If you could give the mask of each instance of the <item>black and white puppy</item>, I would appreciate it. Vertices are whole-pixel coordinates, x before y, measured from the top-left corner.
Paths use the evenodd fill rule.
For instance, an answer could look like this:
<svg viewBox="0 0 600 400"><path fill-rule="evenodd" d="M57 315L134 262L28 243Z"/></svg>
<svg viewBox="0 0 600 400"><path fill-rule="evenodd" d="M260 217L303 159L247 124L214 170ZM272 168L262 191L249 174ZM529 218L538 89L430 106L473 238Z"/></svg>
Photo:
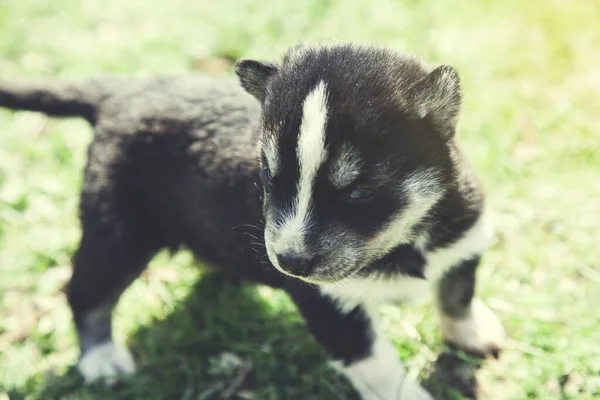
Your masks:
<svg viewBox="0 0 600 400"><path fill-rule="evenodd" d="M120 295L161 248L187 246L202 260L286 291L298 307L312 333L364 399L430 399L425 390L405 378L405 369L378 322L377 305L383 302L405 302L433 291L445 339L471 352L483 355L499 351L505 335L502 326L490 310L474 297L476 268L486 245L481 187L456 143L455 135L461 100L459 77L451 66L431 68L414 57L375 47L338 44L315 47L300 46L290 50L279 65L251 60L239 61L236 71L244 91L235 82L199 76L170 77L143 81L109 78L76 83L52 82L29 84L0 81L0 107L41 111L54 116L83 116L96 128L90 149L81 199L82 240L74 258L74 272L67 291L82 347L79 369L88 381L134 371L134 362L126 349L112 342L111 313ZM267 267L248 244L249 226L264 226L259 235L272 265Z"/></svg>

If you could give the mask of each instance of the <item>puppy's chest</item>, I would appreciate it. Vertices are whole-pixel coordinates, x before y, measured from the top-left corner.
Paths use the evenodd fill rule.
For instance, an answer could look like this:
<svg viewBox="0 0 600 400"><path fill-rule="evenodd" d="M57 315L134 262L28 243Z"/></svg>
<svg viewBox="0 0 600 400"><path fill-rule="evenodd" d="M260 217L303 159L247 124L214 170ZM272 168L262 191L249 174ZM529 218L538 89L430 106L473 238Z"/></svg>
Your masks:
<svg viewBox="0 0 600 400"><path fill-rule="evenodd" d="M398 273L360 278L334 285L326 285L321 288L322 292L335 299L342 309L350 310L359 304L364 304L369 306L384 303L412 303L422 299L430 293L431 280L425 277L421 278L405 274L400 272ZM431 270L432 265L425 264L425 271Z"/></svg>
<svg viewBox="0 0 600 400"><path fill-rule="evenodd" d="M414 302L421 299L429 293L430 282L424 279L415 278L407 276L398 276L390 278L378 278L374 279L364 278L334 286L324 286L320 290L335 300L342 310L349 311L359 304L373 306L384 303L403 303Z"/></svg>
<svg viewBox="0 0 600 400"><path fill-rule="evenodd" d="M401 303L416 301L431 293L431 284L437 282L445 273L465 260L477 257L487 248L489 233L485 220L481 218L457 240L450 245L422 254L423 269L421 277L412 276L402 272L404 269L400 266L397 273L370 276L332 285L325 285L321 287L321 291L336 300L342 309L350 310L359 304L374 305L388 302Z"/></svg>

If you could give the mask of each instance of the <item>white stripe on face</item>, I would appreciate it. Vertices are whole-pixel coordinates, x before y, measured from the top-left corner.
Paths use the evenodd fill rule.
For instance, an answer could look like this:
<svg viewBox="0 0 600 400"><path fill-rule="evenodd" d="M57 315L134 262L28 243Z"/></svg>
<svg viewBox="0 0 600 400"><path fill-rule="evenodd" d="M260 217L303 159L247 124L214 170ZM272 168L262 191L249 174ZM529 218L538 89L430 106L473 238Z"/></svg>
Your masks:
<svg viewBox="0 0 600 400"><path fill-rule="evenodd" d="M327 156L327 152L325 148L325 133L327 120L326 85L322 80L307 96L304 101L302 118L296 151L299 165L300 175L297 187L297 194L291 214L284 221L275 248L276 252L293 251L302 252L304 246L302 236L307 226L310 222L310 212L313 200L313 187L316 175Z"/></svg>
<svg viewBox="0 0 600 400"><path fill-rule="evenodd" d="M394 216L388 225L367 244L367 248L374 253L370 254L372 258L378 258L386 254L395 247L401 244L408 243L413 240L412 233L413 228L422 221L444 194L444 190L440 186L438 173L433 169L421 170L414 173L407 177L403 184L403 188L407 197L407 204L400 213Z"/></svg>
<svg viewBox="0 0 600 400"><path fill-rule="evenodd" d="M269 136L263 139L262 146L263 151L266 161L266 166L272 177L276 176L279 172L280 165L279 154L278 154L276 141L273 136Z"/></svg>

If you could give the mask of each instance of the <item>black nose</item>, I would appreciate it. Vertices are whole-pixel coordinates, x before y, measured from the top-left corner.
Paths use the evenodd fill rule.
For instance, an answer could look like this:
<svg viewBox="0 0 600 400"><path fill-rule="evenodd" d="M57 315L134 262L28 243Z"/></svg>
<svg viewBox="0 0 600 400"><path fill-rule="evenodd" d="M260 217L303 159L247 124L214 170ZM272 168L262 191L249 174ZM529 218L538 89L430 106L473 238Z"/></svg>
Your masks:
<svg viewBox="0 0 600 400"><path fill-rule="evenodd" d="M313 263L313 259L304 258L300 256L293 254L286 254L278 255L277 257L280 267L286 271L292 274L300 276L305 276L309 273Z"/></svg>

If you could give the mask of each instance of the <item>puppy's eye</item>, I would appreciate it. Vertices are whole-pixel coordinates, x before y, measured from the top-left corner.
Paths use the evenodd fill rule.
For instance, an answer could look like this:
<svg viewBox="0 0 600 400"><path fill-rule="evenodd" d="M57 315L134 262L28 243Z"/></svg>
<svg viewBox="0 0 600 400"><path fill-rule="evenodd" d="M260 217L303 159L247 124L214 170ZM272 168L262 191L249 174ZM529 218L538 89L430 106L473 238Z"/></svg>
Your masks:
<svg viewBox="0 0 600 400"><path fill-rule="evenodd" d="M260 172L260 179L262 180L263 184L268 184L272 183L272 176L270 172L267 168L262 168Z"/></svg>
<svg viewBox="0 0 600 400"><path fill-rule="evenodd" d="M376 194L376 190L372 188L364 187L356 188L352 190L347 192L345 198L350 203L366 203L370 201L374 198Z"/></svg>

